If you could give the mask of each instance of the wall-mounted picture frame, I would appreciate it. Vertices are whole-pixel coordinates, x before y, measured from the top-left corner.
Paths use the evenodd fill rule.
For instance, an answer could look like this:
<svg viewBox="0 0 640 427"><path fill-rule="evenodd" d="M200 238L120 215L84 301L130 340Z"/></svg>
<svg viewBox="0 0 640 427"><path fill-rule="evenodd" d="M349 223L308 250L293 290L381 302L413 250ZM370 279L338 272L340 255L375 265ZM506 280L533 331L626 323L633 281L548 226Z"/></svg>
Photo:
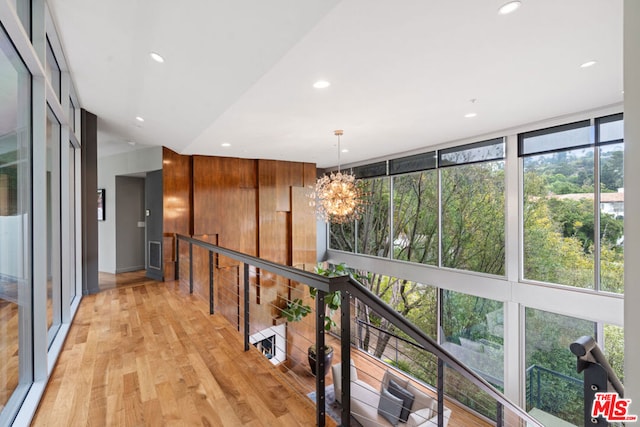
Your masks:
<svg viewBox="0 0 640 427"><path fill-rule="evenodd" d="M98 189L97 192L97 217L98 221L105 221L105 189Z"/></svg>

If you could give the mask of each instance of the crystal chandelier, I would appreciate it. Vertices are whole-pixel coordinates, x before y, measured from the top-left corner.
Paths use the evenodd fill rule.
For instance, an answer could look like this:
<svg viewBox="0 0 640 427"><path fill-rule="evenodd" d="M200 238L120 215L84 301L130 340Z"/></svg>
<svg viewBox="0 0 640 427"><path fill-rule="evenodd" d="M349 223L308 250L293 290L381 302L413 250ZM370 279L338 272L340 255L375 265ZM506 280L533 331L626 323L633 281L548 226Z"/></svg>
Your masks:
<svg viewBox="0 0 640 427"><path fill-rule="evenodd" d="M317 180L315 187L315 191L312 196L315 200L316 209L318 218L326 222L338 224L348 223L360 218L365 205L364 193L361 181L356 179L354 174L341 172L340 167L340 138L343 134L343 130L335 130L334 133L338 139L338 171L329 175L324 175Z"/></svg>

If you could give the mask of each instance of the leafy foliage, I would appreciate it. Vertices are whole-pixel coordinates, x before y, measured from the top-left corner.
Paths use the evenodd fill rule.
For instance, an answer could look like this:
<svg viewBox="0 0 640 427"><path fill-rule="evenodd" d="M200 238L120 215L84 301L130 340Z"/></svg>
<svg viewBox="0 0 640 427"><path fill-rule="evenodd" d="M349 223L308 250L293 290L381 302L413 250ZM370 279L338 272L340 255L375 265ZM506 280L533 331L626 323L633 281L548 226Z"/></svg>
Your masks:
<svg viewBox="0 0 640 427"><path fill-rule="evenodd" d="M289 321L299 321L312 312L311 307L303 302L300 297L288 302L286 306L282 311L282 315ZM326 293L324 300L326 312L325 313L325 323L324 327L325 331L329 331L333 327L337 326L332 317L333 313L341 307L341 293L337 291ZM315 273L329 277L336 277L349 274L349 271L345 264L324 266L320 264L315 267ZM317 288L309 288L310 296L315 299L317 294Z"/></svg>
<svg viewBox="0 0 640 427"><path fill-rule="evenodd" d="M311 313L311 307L303 302L303 299L297 298L293 300L288 302L286 306L281 312L282 316L291 322L299 321L306 316Z"/></svg>

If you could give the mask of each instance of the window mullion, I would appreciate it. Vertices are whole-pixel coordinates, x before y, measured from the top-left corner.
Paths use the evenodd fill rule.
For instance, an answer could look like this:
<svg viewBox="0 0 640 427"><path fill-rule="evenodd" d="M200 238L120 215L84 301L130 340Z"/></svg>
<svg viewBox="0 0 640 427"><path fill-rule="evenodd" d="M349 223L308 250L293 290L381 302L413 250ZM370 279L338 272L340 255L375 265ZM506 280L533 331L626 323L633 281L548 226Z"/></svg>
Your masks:
<svg viewBox="0 0 640 427"><path fill-rule="evenodd" d="M594 288L597 292L601 290L601 266L600 262L601 254L601 241L600 237L601 233L601 225L600 216L601 212L600 205L601 198L600 177L600 147L595 145L594 150L594 228L593 232L594 244L593 254L594 264Z"/></svg>

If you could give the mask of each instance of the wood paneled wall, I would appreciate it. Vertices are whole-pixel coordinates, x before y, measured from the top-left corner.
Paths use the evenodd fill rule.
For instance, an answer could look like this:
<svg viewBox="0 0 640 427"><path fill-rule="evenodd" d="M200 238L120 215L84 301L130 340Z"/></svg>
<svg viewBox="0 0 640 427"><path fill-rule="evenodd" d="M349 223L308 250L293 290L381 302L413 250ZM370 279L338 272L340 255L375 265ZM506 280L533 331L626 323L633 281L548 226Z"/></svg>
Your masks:
<svg viewBox="0 0 640 427"><path fill-rule="evenodd" d="M191 157L180 155L163 146L162 190L163 194L163 259L164 277L171 279L174 275L175 261L173 233L190 235L192 231L192 185L191 178L192 174Z"/></svg>
<svg viewBox="0 0 640 427"><path fill-rule="evenodd" d="M316 221L314 212L309 202L307 186L313 185L316 177L315 164L305 163L204 156L181 156L165 148L163 162L164 230L165 236L181 233L224 247L286 265L316 264ZM291 296L292 290L298 296L302 296L299 284L292 287L289 282L268 272L252 269L250 273L250 298L255 307L251 313L252 332L272 326L273 318ZM235 325L242 325L242 314L237 311L237 303L242 302L243 267L233 260L223 256L215 258L216 299L219 312ZM193 247L194 292L208 299L209 263L207 251ZM181 279L187 285L189 280L188 249L184 243L181 247ZM173 255L173 248L168 243L165 247L165 261ZM165 277L171 277L165 267ZM175 266L171 265L171 275Z"/></svg>

